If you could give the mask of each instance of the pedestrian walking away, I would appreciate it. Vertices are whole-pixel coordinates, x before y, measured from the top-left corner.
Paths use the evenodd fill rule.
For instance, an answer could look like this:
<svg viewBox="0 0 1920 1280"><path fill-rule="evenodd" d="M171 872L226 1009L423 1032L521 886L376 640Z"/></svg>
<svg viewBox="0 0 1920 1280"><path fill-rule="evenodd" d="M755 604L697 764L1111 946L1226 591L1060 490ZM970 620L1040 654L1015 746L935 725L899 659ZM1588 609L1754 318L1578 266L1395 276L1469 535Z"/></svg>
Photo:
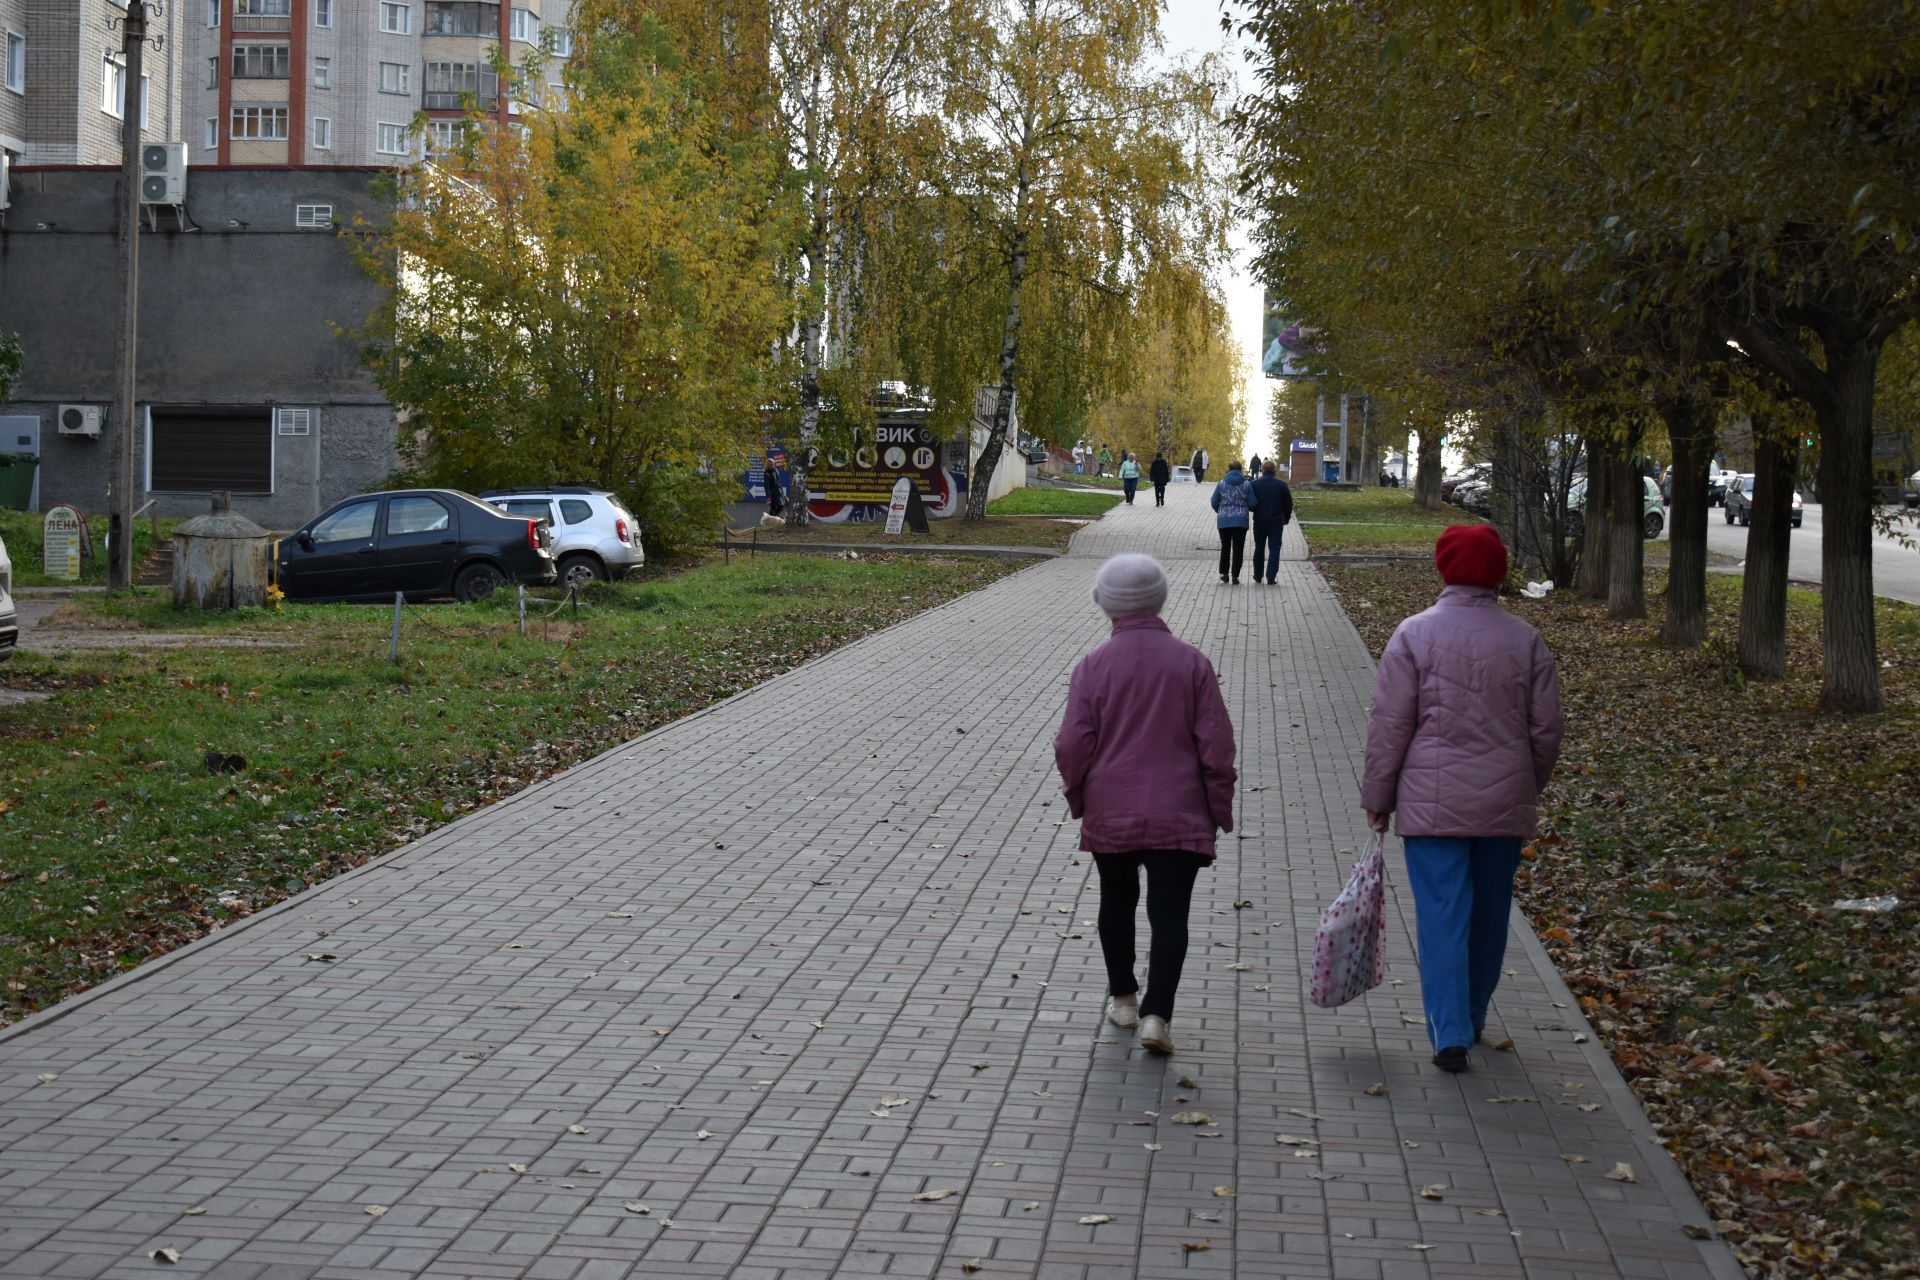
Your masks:
<svg viewBox="0 0 1920 1280"><path fill-rule="evenodd" d="M1119 473L1123 483L1126 505L1132 505L1138 485L1140 470L1137 460L1131 453L1123 450Z"/></svg>
<svg viewBox="0 0 1920 1280"><path fill-rule="evenodd" d="M1256 585L1264 580L1269 585L1273 585L1280 557L1283 533L1293 514L1293 500L1290 487L1277 476L1274 462L1270 460L1264 463L1251 483L1256 499L1252 523L1253 545L1253 578Z"/></svg>
<svg viewBox="0 0 1920 1280"><path fill-rule="evenodd" d="M1151 465L1149 475L1155 491L1156 507L1164 507L1166 487L1170 480L1172 470L1162 454L1157 453Z"/></svg>
<svg viewBox="0 0 1920 1280"><path fill-rule="evenodd" d="M1390 819L1404 842L1408 880L1415 901L1419 970L1434 1065L1452 1073L1469 1069L1469 1047L1480 1039L1502 968L1513 883L1522 843L1536 832L1536 802L1554 771L1565 726L1554 658L1536 629L1502 609L1494 590L1507 575L1508 552L1491 525L1450 527L1437 539L1435 559L1445 586L1434 606L1400 623L1380 659L1366 742L1362 803L1373 831L1387 832Z"/></svg>
<svg viewBox="0 0 1920 1280"><path fill-rule="evenodd" d="M1215 860L1215 832L1231 832L1235 780L1233 728L1211 663L1199 650L1174 636L1160 616L1169 584L1162 566L1148 555L1126 554L1106 560L1094 579L1093 600L1112 620L1111 637L1082 659L1072 672L1067 708L1053 747L1070 814L1081 821L1080 849L1093 855L1101 892L1097 927L1108 976L1107 1020L1122 1028L1138 1027L1140 1043L1155 1054L1173 1053L1170 1025L1188 945L1188 915L1196 874ZM1151 943L1144 996L1135 972L1135 918L1144 870Z"/></svg>
<svg viewBox="0 0 1920 1280"><path fill-rule="evenodd" d="M1247 466L1247 470L1250 476L1256 477L1261 474L1263 466L1262 458L1257 453L1250 456Z"/></svg>
<svg viewBox="0 0 1920 1280"><path fill-rule="evenodd" d="M1222 583L1239 583L1251 513L1255 510L1258 498L1236 459L1227 463L1227 470L1211 496L1211 506L1217 514L1216 523L1220 540L1219 574Z"/></svg>

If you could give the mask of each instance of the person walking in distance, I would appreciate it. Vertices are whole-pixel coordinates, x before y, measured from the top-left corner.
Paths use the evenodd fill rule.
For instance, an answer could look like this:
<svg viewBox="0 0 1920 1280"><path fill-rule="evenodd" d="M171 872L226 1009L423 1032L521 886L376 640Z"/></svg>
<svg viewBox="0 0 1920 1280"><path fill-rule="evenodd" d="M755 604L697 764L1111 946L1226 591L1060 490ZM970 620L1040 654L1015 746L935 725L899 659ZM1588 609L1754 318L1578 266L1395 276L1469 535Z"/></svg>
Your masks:
<svg viewBox="0 0 1920 1280"><path fill-rule="evenodd" d="M1293 500L1290 487L1277 476L1275 463L1270 460L1263 464L1258 475L1251 483L1257 500L1252 521L1253 547L1253 578L1256 585L1264 580L1269 585L1273 584L1279 561L1284 530L1293 515Z"/></svg>
<svg viewBox="0 0 1920 1280"><path fill-rule="evenodd" d="M1082 820L1079 848L1092 855L1100 885L1098 932L1108 975L1108 1021L1123 1028L1138 1027L1140 1043L1153 1053L1168 1054L1175 1050L1169 1026L1188 945L1188 914L1196 874L1215 859L1215 833L1232 831L1235 745L1232 725L1210 661L1199 650L1175 637L1160 616L1169 585L1163 566L1147 555L1125 554L1106 560L1094 579L1093 600L1112 621L1111 637L1082 659L1072 672L1067 708L1053 746L1071 816ZM1144 998L1135 973L1135 918L1143 869L1147 880L1147 913L1152 937Z"/></svg>
<svg viewBox="0 0 1920 1280"><path fill-rule="evenodd" d="M1166 487L1170 480L1170 467L1162 454L1156 452L1156 456L1150 467L1150 478L1154 488L1157 507L1164 507Z"/></svg>
<svg viewBox="0 0 1920 1280"><path fill-rule="evenodd" d="M1503 610L1494 591L1507 575L1508 552L1491 525L1449 527L1437 540L1435 559L1445 586L1434 606L1401 622L1381 657L1367 735L1362 801L1371 829L1385 833L1391 819L1404 843L1408 879L1416 907L1419 971L1434 1064L1447 1072L1467 1071L1469 1047L1481 1038L1503 963L1513 880L1523 841L1536 833L1536 798L1552 776L1565 728L1554 657L1533 627Z"/></svg>
<svg viewBox="0 0 1920 1280"><path fill-rule="evenodd" d="M1137 489L1140 471L1137 460L1130 452L1123 450L1119 471L1119 475L1123 482L1124 500L1127 505L1132 505Z"/></svg>
<svg viewBox="0 0 1920 1280"><path fill-rule="evenodd" d="M1220 540L1219 574L1221 583L1238 584L1243 563L1246 538L1252 512L1256 509L1258 498L1236 459L1227 463L1227 470L1211 495L1211 505L1217 514L1216 522Z"/></svg>

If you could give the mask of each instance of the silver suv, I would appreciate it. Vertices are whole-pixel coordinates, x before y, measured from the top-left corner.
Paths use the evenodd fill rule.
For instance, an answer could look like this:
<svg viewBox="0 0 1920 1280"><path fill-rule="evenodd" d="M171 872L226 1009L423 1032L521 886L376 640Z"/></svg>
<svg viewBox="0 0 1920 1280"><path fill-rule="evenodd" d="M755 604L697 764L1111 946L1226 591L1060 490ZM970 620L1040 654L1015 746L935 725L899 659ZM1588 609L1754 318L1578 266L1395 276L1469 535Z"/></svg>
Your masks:
<svg viewBox="0 0 1920 1280"><path fill-rule="evenodd" d="M561 583L574 586L620 578L644 565L645 557L636 520L611 492L585 486L563 485L550 487L489 490L478 496L513 515L547 519L553 535L553 551Z"/></svg>
<svg viewBox="0 0 1920 1280"><path fill-rule="evenodd" d="M18 631L15 606L11 596L12 578L12 566L4 541L0 539L0 661L12 656L18 640Z"/></svg>

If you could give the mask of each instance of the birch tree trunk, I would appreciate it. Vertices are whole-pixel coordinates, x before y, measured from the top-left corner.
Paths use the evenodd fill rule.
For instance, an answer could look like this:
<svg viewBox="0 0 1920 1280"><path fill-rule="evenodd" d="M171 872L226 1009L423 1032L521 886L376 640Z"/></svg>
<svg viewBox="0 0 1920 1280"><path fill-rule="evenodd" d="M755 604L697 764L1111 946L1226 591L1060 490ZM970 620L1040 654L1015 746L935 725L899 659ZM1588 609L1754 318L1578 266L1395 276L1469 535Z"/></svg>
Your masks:
<svg viewBox="0 0 1920 1280"><path fill-rule="evenodd" d="M1002 455L1013 404L1022 317L1022 290L1027 268L1029 237L1027 218L1032 178L1024 158L1018 169L1012 250L1009 263L1007 304L999 362L1000 376L990 431L977 463L969 469L969 491L964 520L976 521L985 519L990 481ZM1027 123L1027 139L1031 138L1031 124Z"/></svg>
<svg viewBox="0 0 1920 1280"><path fill-rule="evenodd" d="M1797 443L1782 435L1778 425L1756 418L1753 425L1755 460L1755 488L1748 532L1736 652L1739 668L1749 679L1780 679L1786 675L1786 598L1791 527L1791 497L1798 460Z"/></svg>

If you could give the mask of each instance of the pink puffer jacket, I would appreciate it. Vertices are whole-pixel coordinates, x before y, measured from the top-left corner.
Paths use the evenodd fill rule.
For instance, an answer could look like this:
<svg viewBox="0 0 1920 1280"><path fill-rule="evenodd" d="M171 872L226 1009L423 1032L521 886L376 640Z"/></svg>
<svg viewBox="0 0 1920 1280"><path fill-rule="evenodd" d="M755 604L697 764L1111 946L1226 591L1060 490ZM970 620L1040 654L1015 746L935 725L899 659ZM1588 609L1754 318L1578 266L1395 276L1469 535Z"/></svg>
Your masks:
<svg viewBox="0 0 1920 1280"><path fill-rule="evenodd" d="M1235 748L1233 729L1210 662L1199 650L1174 636L1160 617L1140 612L1116 619L1111 638L1088 654L1074 669L1065 715L1053 747L1071 815L1082 819L1080 849L1097 854L1163 849L1192 852L1213 860L1216 830L1231 831Z"/></svg>
<svg viewBox="0 0 1920 1280"><path fill-rule="evenodd" d="M1402 622L1381 657L1368 731L1362 801L1367 811L1396 813L1395 828L1401 836L1499 836L1528 838L1536 833L1536 801L1556 763L1565 726L1554 659L1534 627L1502 610L1491 588L1449 585L1433 607Z"/></svg>

